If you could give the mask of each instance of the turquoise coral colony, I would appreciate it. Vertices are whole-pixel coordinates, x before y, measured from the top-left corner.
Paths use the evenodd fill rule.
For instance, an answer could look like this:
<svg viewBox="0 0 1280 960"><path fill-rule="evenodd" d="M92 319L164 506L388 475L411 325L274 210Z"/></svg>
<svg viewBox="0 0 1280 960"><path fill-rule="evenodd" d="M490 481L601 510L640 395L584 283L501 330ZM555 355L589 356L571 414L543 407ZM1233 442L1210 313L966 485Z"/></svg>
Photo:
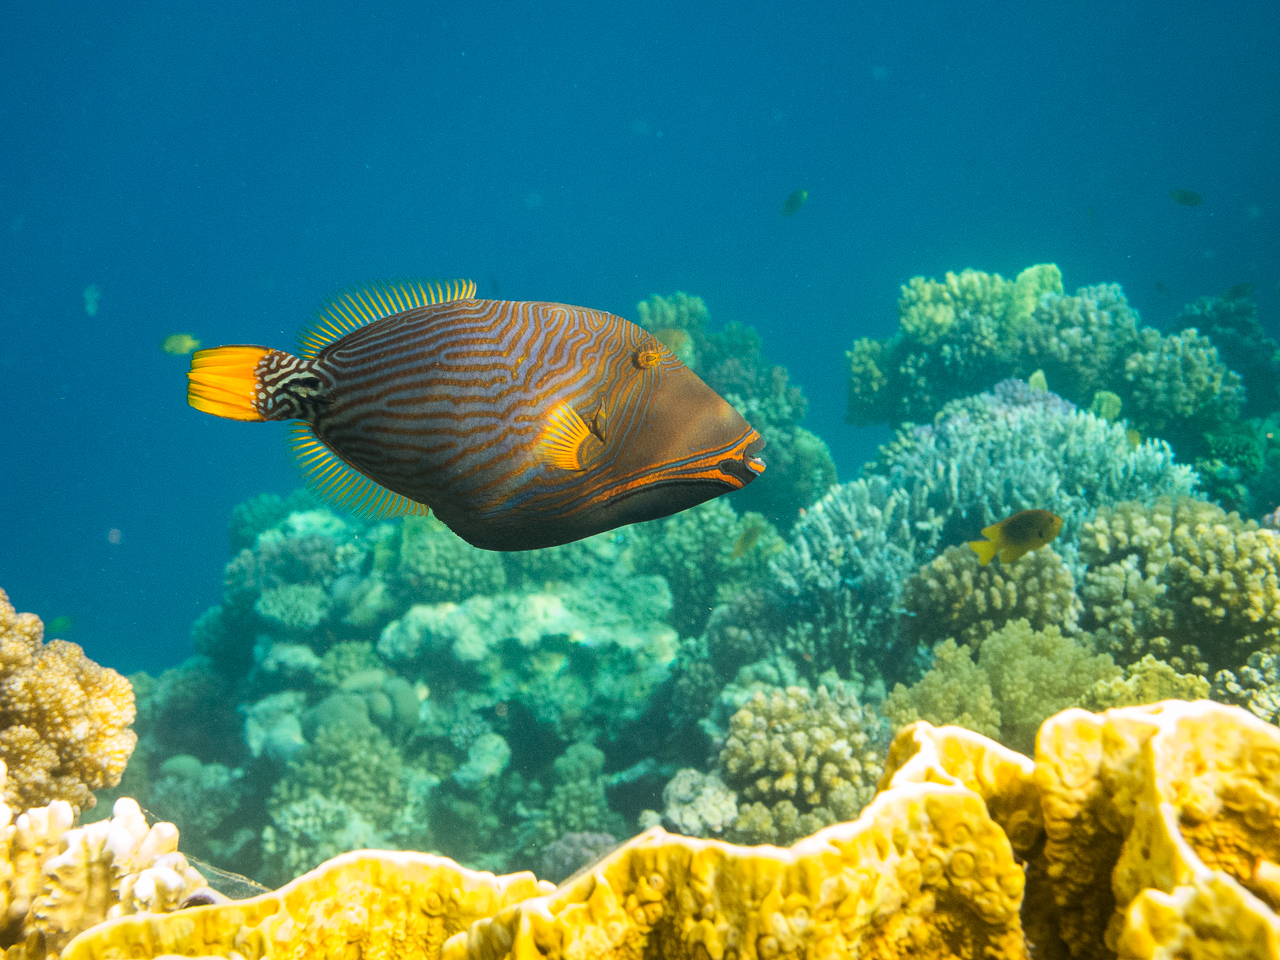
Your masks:
<svg viewBox="0 0 1280 960"><path fill-rule="evenodd" d="M788 844L856 816L875 797L893 734L910 723L957 724L1029 755L1042 723L1071 706L1096 711L1173 699L1215 698L1274 724L1280 715L1280 480L1280 355L1247 299L1200 299L1166 332L1146 327L1116 284L1065 292L1057 266L1039 264L1010 279L970 270L903 286L895 334L856 340L846 355L849 421L890 426L894 434L856 479L840 483L826 443L802 425L808 401L750 327L713 324L703 300L681 293L640 303L637 327L674 362L684 364L767 444L769 469L729 497L697 498L690 509L539 550L497 553L470 545L432 515L355 517L306 492L260 495L232 511L222 600L192 626L195 657L157 677L134 675L137 744L120 781L99 797L131 796L156 818L178 825L185 855L275 888L349 849L429 850L481 871L525 870L558 883L646 827L741 844ZM990 564L965 544L1024 510L1055 517L1061 530ZM12 784L19 769L11 739L3 745Z"/></svg>

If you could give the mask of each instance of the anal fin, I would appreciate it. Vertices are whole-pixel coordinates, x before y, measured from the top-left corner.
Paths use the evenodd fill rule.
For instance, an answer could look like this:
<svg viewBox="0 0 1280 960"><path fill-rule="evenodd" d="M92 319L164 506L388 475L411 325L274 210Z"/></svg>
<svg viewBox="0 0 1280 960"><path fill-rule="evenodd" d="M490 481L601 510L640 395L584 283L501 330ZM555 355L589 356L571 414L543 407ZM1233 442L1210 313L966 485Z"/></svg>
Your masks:
<svg viewBox="0 0 1280 960"><path fill-rule="evenodd" d="M292 427L290 445L309 489L319 498L338 508L369 520L409 515L425 516L431 513L427 505L385 488L348 463L319 438L310 423L296 422Z"/></svg>

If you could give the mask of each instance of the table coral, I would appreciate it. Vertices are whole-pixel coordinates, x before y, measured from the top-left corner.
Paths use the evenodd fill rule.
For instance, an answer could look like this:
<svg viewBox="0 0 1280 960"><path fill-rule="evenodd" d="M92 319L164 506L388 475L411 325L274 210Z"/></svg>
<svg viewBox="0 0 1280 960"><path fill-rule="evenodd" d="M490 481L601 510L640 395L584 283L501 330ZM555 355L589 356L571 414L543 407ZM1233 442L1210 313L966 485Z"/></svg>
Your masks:
<svg viewBox="0 0 1280 960"><path fill-rule="evenodd" d="M4 591L0 589L0 755L9 766L3 801L17 807L38 806L59 798L87 810L96 802L91 791L118 784L138 737L129 727L135 716L134 694L128 681L114 670L102 667L86 657L79 646L60 640L43 643L43 623L33 614L17 614Z"/></svg>
<svg viewBox="0 0 1280 960"><path fill-rule="evenodd" d="M952 637L978 650L984 638L1014 619L1026 619L1036 631L1050 625L1073 631L1080 607L1072 574L1055 551L1048 547L1032 552L1014 563L980 566L975 552L966 545L949 548L924 566L905 583L900 601L904 616L898 625L906 636L929 647L944 637Z"/></svg>
<svg viewBox="0 0 1280 960"><path fill-rule="evenodd" d="M742 842L787 843L838 820L852 819L871 797L882 767L872 745L878 722L869 708L861 707L846 685L837 685L833 693L823 684L814 694L801 686L758 691L731 719L728 736L718 753L717 766L725 785L736 791L741 801L738 818L728 831L729 836Z"/></svg>

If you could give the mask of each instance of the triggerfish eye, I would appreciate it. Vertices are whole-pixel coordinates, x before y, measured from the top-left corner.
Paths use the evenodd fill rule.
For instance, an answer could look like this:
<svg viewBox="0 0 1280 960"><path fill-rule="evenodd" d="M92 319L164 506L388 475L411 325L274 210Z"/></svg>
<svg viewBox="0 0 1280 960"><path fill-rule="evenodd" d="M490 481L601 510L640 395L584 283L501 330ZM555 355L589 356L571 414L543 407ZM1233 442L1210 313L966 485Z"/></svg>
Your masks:
<svg viewBox="0 0 1280 960"><path fill-rule="evenodd" d="M257 346L226 346L193 353L187 398L196 409L239 421L295 420L294 449L314 493L369 518L435 512L444 523L474 546L497 550L535 549L569 542L623 525L666 516L744 486L764 471L763 439L730 405L697 377L666 345L629 321L606 312L561 304L476 299L473 281L374 283L337 294L322 305L312 325L301 333L298 354Z"/></svg>

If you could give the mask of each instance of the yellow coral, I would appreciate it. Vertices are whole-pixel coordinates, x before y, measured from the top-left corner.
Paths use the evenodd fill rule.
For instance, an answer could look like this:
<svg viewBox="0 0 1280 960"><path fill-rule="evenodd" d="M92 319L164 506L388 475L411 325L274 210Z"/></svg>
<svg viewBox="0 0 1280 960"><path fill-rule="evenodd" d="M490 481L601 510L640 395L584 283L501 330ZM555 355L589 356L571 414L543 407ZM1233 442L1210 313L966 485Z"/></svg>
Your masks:
<svg viewBox="0 0 1280 960"><path fill-rule="evenodd" d="M1207 702L1169 701L1155 706L1122 708L1098 715L1071 709L1046 722L1038 740L1036 774L1045 820L1044 871L1058 907L1061 936L1076 958L1190 956L1275 957L1280 951L1280 924L1272 911L1280 900L1273 878L1280 860L1280 731L1240 709Z"/></svg>
<svg viewBox="0 0 1280 960"><path fill-rule="evenodd" d="M897 684L884 703L884 712L895 727L903 727L921 719L938 726L954 724L994 738L999 736L1001 717L985 674L973 660L970 648L966 645L957 646L949 637L934 648L934 666L912 688Z"/></svg>
<svg viewBox="0 0 1280 960"><path fill-rule="evenodd" d="M123 957L143 958L176 953L192 956L309 958L400 957L437 958L445 940L481 919L530 898L549 893L554 887L526 872L500 877L464 869L446 858L407 852L365 851L340 855L275 892L246 900L193 908L171 915L142 914L110 920L74 939L62 955L63 960L116 960Z"/></svg>
<svg viewBox="0 0 1280 960"><path fill-rule="evenodd" d="M904 584L900 602L905 614L901 623L905 637L931 646L943 637L952 637L978 651L984 638L1012 620L1025 619L1037 630L1053 625L1073 630L1080 606L1071 572L1050 547L1032 552L1015 564L980 566L978 556L966 546L951 547L924 566Z"/></svg>
<svg viewBox="0 0 1280 960"><path fill-rule="evenodd" d="M869 749L866 729L875 723L874 716L845 691L830 692L820 685L815 695L800 687L759 691L731 718L729 734L718 757L724 783L736 790L745 803L728 834L737 841L789 843L839 819L852 819L871 798L880 770L877 755Z"/></svg>
<svg viewBox="0 0 1280 960"><path fill-rule="evenodd" d="M78 645L59 640L43 644L43 625L34 614L16 614L4 591L0 589L0 754L8 764L8 779L3 801L18 808L35 807L60 798L86 810L96 803L91 790L117 785L137 740L129 727L135 716L133 689L123 676L88 659Z"/></svg>
<svg viewBox="0 0 1280 960"><path fill-rule="evenodd" d="M77 934L111 917L141 912L156 913L173 911L195 892L208 889L203 877L176 851L178 831L170 822L148 826L135 801L125 798L116 802L112 817L73 829L74 809L65 801L57 800L45 807L32 808L14 818L7 806L0 805L0 901L5 909L0 935L0 947L5 948L7 960L42 960L57 953ZM0 781L5 775L0 762Z"/></svg>
<svg viewBox="0 0 1280 960"><path fill-rule="evenodd" d="M1095 712L1118 707L1145 705L1171 699L1193 700L1207 698L1210 693L1210 683L1204 678L1195 674L1179 674L1169 665L1148 654L1141 661L1126 668L1124 678L1099 680L1081 699L1076 705Z"/></svg>
<svg viewBox="0 0 1280 960"><path fill-rule="evenodd" d="M1019 916L1024 880L1006 837L991 820L981 799L963 786L907 782L881 794L856 822L835 825L785 850L770 847L736 848L722 843L668 835L656 828L636 838L582 875L550 894L501 911L445 944L443 960L498 960L506 957L683 958L740 956L746 958L816 957L937 958L984 957L992 959L1026 957Z"/></svg>

